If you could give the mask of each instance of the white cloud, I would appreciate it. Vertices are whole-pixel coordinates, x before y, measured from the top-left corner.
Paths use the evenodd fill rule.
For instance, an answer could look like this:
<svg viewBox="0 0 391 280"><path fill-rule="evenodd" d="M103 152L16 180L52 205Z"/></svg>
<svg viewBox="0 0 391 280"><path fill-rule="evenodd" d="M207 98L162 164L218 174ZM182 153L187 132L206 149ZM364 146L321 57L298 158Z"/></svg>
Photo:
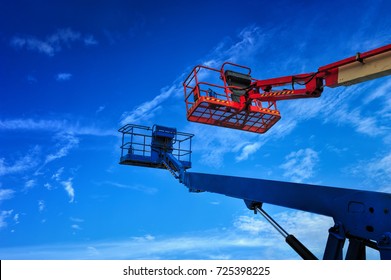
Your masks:
<svg viewBox="0 0 391 280"><path fill-rule="evenodd" d="M370 160L362 161L354 165L353 165L346 169L349 172L357 176L363 177L367 183L373 184L377 185L380 191L388 191L391 186L390 182L391 180L391 154L390 152L381 156L377 156Z"/></svg>
<svg viewBox="0 0 391 280"><path fill-rule="evenodd" d="M67 156L70 150L78 146L79 142L78 138L71 134L59 134L55 137L57 138L59 142L57 146L59 146L59 149L54 153L48 154L44 162L45 165L50 162L57 159Z"/></svg>
<svg viewBox="0 0 391 280"><path fill-rule="evenodd" d="M274 230L271 226L262 221L262 216L258 215L254 218L248 218L248 227L243 226L245 215L240 218L242 225L227 229L219 229L166 237L149 234L142 236L136 236L125 240L98 242L91 242L83 244L69 244L62 246L47 246L24 248L13 248L6 251L5 259L26 259L26 252L31 252L27 257L31 259L131 259L192 259L196 258L205 259L301 259L297 255ZM320 257L324 249L324 242L327 238L331 219L316 218L312 215L298 215L294 218L297 223L290 224L294 227L302 227L309 235L309 239L299 239L305 244L309 243L309 248ZM251 228L248 232L251 222L257 222L258 218L261 222L256 224L260 229L255 230ZM282 224L287 220L280 219ZM309 222L310 227L305 223ZM78 226L73 229L77 230ZM296 236L300 236L301 232Z"/></svg>
<svg viewBox="0 0 391 280"><path fill-rule="evenodd" d="M161 107L163 102L167 99L173 95L178 91L182 90L179 85L172 85L171 87L167 87L162 89L160 94L155 97L151 100L143 103L132 110L133 111L123 113L121 123L122 125L129 124L133 124L142 122L144 123L154 117L156 113Z"/></svg>
<svg viewBox="0 0 391 280"><path fill-rule="evenodd" d="M84 221L83 219L72 217L70 217L70 220L72 223L71 227L74 231L73 233L75 234L75 231L80 231L81 229L82 231L82 226L81 228L80 223L83 223Z"/></svg>
<svg viewBox="0 0 391 280"><path fill-rule="evenodd" d="M334 117L339 120L340 123L345 123L351 125L357 132L371 136L379 136L385 133L378 125L378 119L374 116L363 116L359 107L354 109L349 110L347 106L342 106L337 111L336 109Z"/></svg>
<svg viewBox="0 0 391 280"><path fill-rule="evenodd" d="M99 106L99 107L96 111L97 114L101 112L105 109L105 106Z"/></svg>
<svg viewBox="0 0 391 280"><path fill-rule="evenodd" d="M56 173L53 174L51 178L57 181L59 181L62 174L64 170L64 167L62 167L58 169Z"/></svg>
<svg viewBox="0 0 391 280"><path fill-rule="evenodd" d="M24 185L23 191L26 192L33 188L37 184L35 179L31 179L27 181L26 181Z"/></svg>
<svg viewBox="0 0 391 280"><path fill-rule="evenodd" d="M31 188L35 186L36 185L36 181L37 180L31 179L27 181L26 180L25 187L26 188Z"/></svg>
<svg viewBox="0 0 391 280"><path fill-rule="evenodd" d="M302 182L307 179L311 178L314 174L314 169L319 160L318 153L310 148L301 149L296 152L292 152L285 157L286 162L280 166L284 171L283 176L288 178L296 182Z"/></svg>
<svg viewBox="0 0 391 280"><path fill-rule="evenodd" d="M234 226L238 229L242 231L244 231L252 235L257 235L261 233L273 234L274 232L271 228L269 223L264 220L258 215L254 215L250 216L246 215L242 215L242 216L237 217L235 221L234 222Z"/></svg>
<svg viewBox="0 0 391 280"><path fill-rule="evenodd" d="M77 224L72 224L71 227L72 229L77 230L82 230L82 228Z"/></svg>
<svg viewBox="0 0 391 280"><path fill-rule="evenodd" d="M71 79L72 75L71 73L58 73L56 76L56 80L59 81L67 81Z"/></svg>
<svg viewBox="0 0 391 280"><path fill-rule="evenodd" d="M129 240L124 240L108 242L98 242L76 245L78 244L68 244L65 246L47 246L24 248L13 248L8 250L4 258L11 259L89 259L93 258L116 259L178 259L186 259L190 256L196 256L203 259L213 256L221 255L227 257L229 252L235 249L241 248L247 250L246 254L240 256L245 259L250 259L254 256L248 253L248 250L253 248L257 252L258 258L262 249L272 245L273 241L266 240L259 237L239 235L225 232L224 235L212 233L200 233L195 236L177 236L165 238L163 237L150 237L132 238ZM25 252L29 252L28 256Z"/></svg>
<svg viewBox="0 0 391 280"><path fill-rule="evenodd" d="M73 179L74 178L70 178L66 181L62 181L61 184L63 185L64 189L68 195L69 197L69 202L72 203L74 202L75 194L75 192L72 181Z"/></svg>
<svg viewBox="0 0 391 280"><path fill-rule="evenodd" d="M247 144L240 150L242 151L241 154L236 157L237 162L238 161L242 161L248 159L249 156L254 153L258 151L261 146L261 144L260 142L257 142L253 143Z"/></svg>
<svg viewBox="0 0 391 280"><path fill-rule="evenodd" d="M216 229L171 236L156 236L148 233L142 236L136 236L123 240L99 241L84 243L71 243L59 246L53 245L45 245L37 247L29 247L11 248L1 254L0 257L8 259L112 259L221 259L274 259L278 260L301 259L286 243L283 237L260 215L256 215L248 213L234 218L232 228ZM332 218L300 211L283 211L272 216L289 234L293 234L317 256L322 258L328 235L328 230L334 223ZM76 231L82 228L74 222L70 227ZM380 258L375 254L372 258Z"/></svg>
<svg viewBox="0 0 391 280"><path fill-rule="evenodd" d="M38 208L39 212L43 212L44 211L46 206L45 207L45 203L44 200L39 200L38 203Z"/></svg>
<svg viewBox="0 0 391 280"><path fill-rule="evenodd" d="M141 192L152 195L157 193L158 191L158 189L153 187L150 187L139 184L123 184L114 182L106 181L102 183L99 184L103 185L107 185L112 186L119 188L127 189Z"/></svg>
<svg viewBox="0 0 391 280"><path fill-rule="evenodd" d="M65 43L66 44L70 42L75 41L80 39L81 35L79 32L76 32L68 28L66 29L61 29L59 30L55 33L49 36L47 39L48 42L54 45L57 45L61 43Z"/></svg>
<svg viewBox="0 0 391 280"><path fill-rule="evenodd" d="M69 28L64 29L59 29L54 33L48 36L44 39L40 39L33 36L15 36L11 39L10 44L13 47L17 49L25 49L30 51L34 51L45 54L49 56L53 56L57 53L61 51L65 47L70 48L71 44L78 41L83 42L85 46L95 45L98 43L92 35L83 35L79 32L74 31Z"/></svg>
<svg viewBox="0 0 391 280"><path fill-rule="evenodd" d="M98 250L94 247L92 246L88 246L87 249L87 255L92 257L93 258L97 258L100 254Z"/></svg>
<svg viewBox="0 0 391 280"><path fill-rule="evenodd" d="M4 158L0 158L0 176L4 175L20 173L31 169L37 166L39 162L37 159L37 156L39 152L39 147L34 147L33 149L29 150L29 151L26 155L21 157L10 164L6 162Z"/></svg>
<svg viewBox="0 0 391 280"><path fill-rule="evenodd" d="M376 88L371 91L369 95L364 98L364 104L367 104L375 100L388 95L391 90L391 80L389 80L382 83Z"/></svg>
<svg viewBox="0 0 391 280"><path fill-rule="evenodd" d="M7 219L12 216L14 210L2 210L0 213L0 231L3 228L7 227L8 223L6 222L6 218Z"/></svg>
<svg viewBox="0 0 391 280"><path fill-rule="evenodd" d="M84 44L87 46L93 45L97 45L98 43L98 41L91 35L85 35L83 39Z"/></svg>
<svg viewBox="0 0 391 280"><path fill-rule="evenodd" d="M47 190L52 190L53 188L53 186L49 183L45 183L44 186Z"/></svg>
<svg viewBox="0 0 391 280"><path fill-rule="evenodd" d="M15 224L19 224L20 223L19 218L20 217L19 213L16 213L13 217L13 222L14 220Z"/></svg>
<svg viewBox="0 0 391 280"><path fill-rule="evenodd" d="M30 36L22 37L17 37L17 36L11 39L10 45L18 49L22 49L26 48L28 50L36 51L42 53L52 56L54 55L55 51L54 47L49 43Z"/></svg>
<svg viewBox="0 0 391 280"><path fill-rule="evenodd" d="M296 237L316 255L321 258L327 240L329 228L334 225L333 219L330 217L319 215L301 211L283 211L272 215L274 220L288 232ZM259 235L269 239L279 240L279 242L284 242L283 238L277 230L259 214L245 215L238 216L234 222L234 226L239 230L254 236ZM287 251L290 249L284 248L281 250Z"/></svg>
<svg viewBox="0 0 391 280"><path fill-rule="evenodd" d="M262 144L259 135L226 128L220 128L216 129L215 127L207 125L201 125L193 123L189 123L185 129L186 131L190 131L196 135L194 139L193 151L201 155L201 162L205 165L218 168L223 166L224 156L229 153L236 155L236 160L239 161L244 160L252 153L256 152Z"/></svg>
<svg viewBox="0 0 391 280"><path fill-rule="evenodd" d="M266 33L260 28L254 25L252 25L243 29L239 34L239 40L230 47L223 53L228 57L223 60L228 61L235 62L239 60L243 61L249 58L253 59L253 55L261 48L267 43L266 37L271 35L274 31L270 30Z"/></svg>
<svg viewBox="0 0 391 280"><path fill-rule="evenodd" d="M133 237L130 239L140 242L146 242L155 240L155 236L148 234L143 236L137 237Z"/></svg>
<svg viewBox="0 0 391 280"><path fill-rule="evenodd" d="M250 25L241 30L241 31L236 38L227 38L219 43L212 51L208 56L201 64L214 68L220 68L222 64L227 61L233 62L253 60L253 56L267 44L267 37L271 37L275 31L269 29L267 33L259 27L255 25Z"/></svg>
<svg viewBox="0 0 391 280"><path fill-rule="evenodd" d="M331 123L338 125L350 126L358 133L367 135L373 137L388 135L389 125L381 125L381 121L386 113L386 108L374 111L370 109L370 116L364 111L368 110L369 103L384 96L391 84L389 83L381 84L375 89L372 82L367 84L354 85L346 88L326 89L320 98L303 100L298 105L298 101L294 101L287 103L281 103L280 109L282 115L298 124L300 122L315 118L319 118L322 122ZM270 132L274 132L274 127Z"/></svg>
<svg viewBox="0 0 391 280"><path fill-rule="evenodd" d="M15 191L11 189L0 189L0 204L2 200L12 199L15 193Z"/></svg>
<svg viewBox="0 0 391 280"><path fill-rule="evenodd" d="M60 131L62 128L67 126L67 123L65 121L49 120L43 120L23 119L13 119L9 120L0 120L0 130L43 130Z"/></svg>
<svg viewBox="0 0 391 280"><path fill-rule="evenodd" d="M83 219L72 217L70 217L70 221L71 221L75 223L82 223L85 221Z"/></svg>
<svg viewBox="0 0 391 280"><path fill-rule="evenodd" d="M82 135L103 136L117 136L116 131L111 129L109 130L105 130L91 126L82 126L78 123L70 123L67 121L61 120L45 120L43 119L37 120L29 118L27 119L16 119L0 120L0 130L31 130L38 131L40 130L45 131L56 132L60 132L64 134Z"/></svg>

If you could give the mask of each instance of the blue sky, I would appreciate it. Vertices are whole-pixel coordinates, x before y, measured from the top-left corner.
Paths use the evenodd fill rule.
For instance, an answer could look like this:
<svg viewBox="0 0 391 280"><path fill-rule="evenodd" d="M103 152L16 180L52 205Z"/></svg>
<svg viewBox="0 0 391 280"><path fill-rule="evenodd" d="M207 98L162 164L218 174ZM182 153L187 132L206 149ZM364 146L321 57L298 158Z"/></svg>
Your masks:
<svg viewBox="0 0 391 280"><path fill-rule="evenodd" d="M128 122L148 126L157 123L195 134L193 145L193 171L391 192L391 139L390 135L391 100L387 94L391 89L391 79L387 77L346 88L326 89L320 99L284 101L278 104L283 118L266 134L261 135L191 123L186 120L182 82L194 65L203 64L219 67L225 60L252 67L252 76L261 79L315 71L321 66L391 42L391 19L388 14L391 4L387 1L361 1L242 1L55 1L0 1L0 259L294 259L298 258L269 224L246 208L243 201L214 194L191 194L166 171L118 165L120 138L117 129ZM318 257L322 257L328 228L334 224L330 218L268 205L264 207L283 226L309 247Z"/></svg>

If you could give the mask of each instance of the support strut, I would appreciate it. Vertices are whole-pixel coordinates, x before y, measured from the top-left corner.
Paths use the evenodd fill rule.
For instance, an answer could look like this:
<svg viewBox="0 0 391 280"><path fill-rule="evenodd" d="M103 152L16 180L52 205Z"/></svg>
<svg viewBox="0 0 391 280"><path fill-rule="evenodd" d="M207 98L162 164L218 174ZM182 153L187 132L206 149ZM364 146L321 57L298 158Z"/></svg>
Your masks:
<svg viewBox="0 0 391 280"><path fill-rule="evenodd" d="M261 214L280 234L284 237L287 244L297 253L305 260L318 260L318 258L303 244L293 235L288 233L265 211L262 208L256 207L257 212Z"/></svg>

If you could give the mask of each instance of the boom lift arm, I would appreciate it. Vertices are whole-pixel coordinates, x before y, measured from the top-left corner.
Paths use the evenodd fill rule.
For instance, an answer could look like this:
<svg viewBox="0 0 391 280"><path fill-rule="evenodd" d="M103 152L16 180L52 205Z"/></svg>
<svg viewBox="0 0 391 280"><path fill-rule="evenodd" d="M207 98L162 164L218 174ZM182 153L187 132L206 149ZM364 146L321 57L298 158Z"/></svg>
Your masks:
<svg viewBox="0 0 391 280"><path fill-rule="evenodd" d="M381 259L391 259L391 194L357 190L257 179L190 172L186 171L191 167L191 144L192 134L177 132L176 129L156 125L152 128L128 124L118 130L122 133L122 140L120 164L166 169L192 192L209 192L221 194L235 198L243 199L249 209L261 213L273 224L285 238L286 242L305 259L316 259L314 255L292 235L283 230L262 208L263 203L267 203L332 217L336 225L329 230L328 241L326 245L323 259L342 259L342 252L345 240L349 239L349 246L347 252L346 259L365 259L365 248L369 247L379 250Z"/></svg>
<svg viewBox="0 0 391 280"><path fill-rule="evenodd" d="M263 202L331 217L335 224L329 231L328 239L322 259L342 259L344 243L348 238L349 244L345 259L366 259L366 247L370 247L379 251L381 259L391 259L391 194L385 193L257 179L188 172L191 165L191 144L192 134L177 132L176 128L170 128L156 125L152 128L128 124L118 130L122 133L122 140L120 164L167 169L192 192L212 192L236 198L243 199L249 209L261 214L285 237L285 241L304 259L317 259L314 255L292 235L288 233L262 209ZM207 66L196 66L183 83L188 120L196 122L258 133L263 133L270 129L281 117L277 107L277 102L283 100L320 97L325 86L330 87L346 86L391 74L391 44L386 46L353 56L319 68L317 72L295 75L263 80L257 80L251 77L251 68L231 63L224 63L220 69L214 69Z"/></svg>
<svg viewBox="0 0 391 280"><path fill-rule="evenodd" d="M282 117L277 107L277 101L303 98L313 98L321 96L325 86L330 87L347 86L377 78L391 74L391 44L363 53L358 53L354 56L320 67L317 72L294 75L262 80L254 79L251 75L251 69L245 66L227 62L222 65L220 69L216 69L206 66L196 66L191 72L183 83L187 115L187 119L190 121L242 130L259 133L265 133Z"/></svg>

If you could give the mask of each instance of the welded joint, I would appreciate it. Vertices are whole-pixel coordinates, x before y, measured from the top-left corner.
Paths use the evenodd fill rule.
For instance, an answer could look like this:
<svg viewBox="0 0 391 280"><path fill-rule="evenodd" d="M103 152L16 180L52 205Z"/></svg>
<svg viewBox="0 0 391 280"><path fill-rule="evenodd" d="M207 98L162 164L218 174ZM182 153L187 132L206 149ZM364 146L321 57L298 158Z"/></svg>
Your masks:
<svg viewBox="0 0 391 280"><path fill-rule="evenodd" d="M335 238L340 239L346 239L345 231L343 226L342 223L338 222L336 222L334 226L329 229L329 234L334 236Z"/></svg>
<svg viewBox="0 0 391 280"><path fill-rule="evenodd" d="M262 202L246 200L244 200L245 203L248 209L253 211L255 215L256 214L259 212L257 212L257 208L262 208Z"/></svg>

